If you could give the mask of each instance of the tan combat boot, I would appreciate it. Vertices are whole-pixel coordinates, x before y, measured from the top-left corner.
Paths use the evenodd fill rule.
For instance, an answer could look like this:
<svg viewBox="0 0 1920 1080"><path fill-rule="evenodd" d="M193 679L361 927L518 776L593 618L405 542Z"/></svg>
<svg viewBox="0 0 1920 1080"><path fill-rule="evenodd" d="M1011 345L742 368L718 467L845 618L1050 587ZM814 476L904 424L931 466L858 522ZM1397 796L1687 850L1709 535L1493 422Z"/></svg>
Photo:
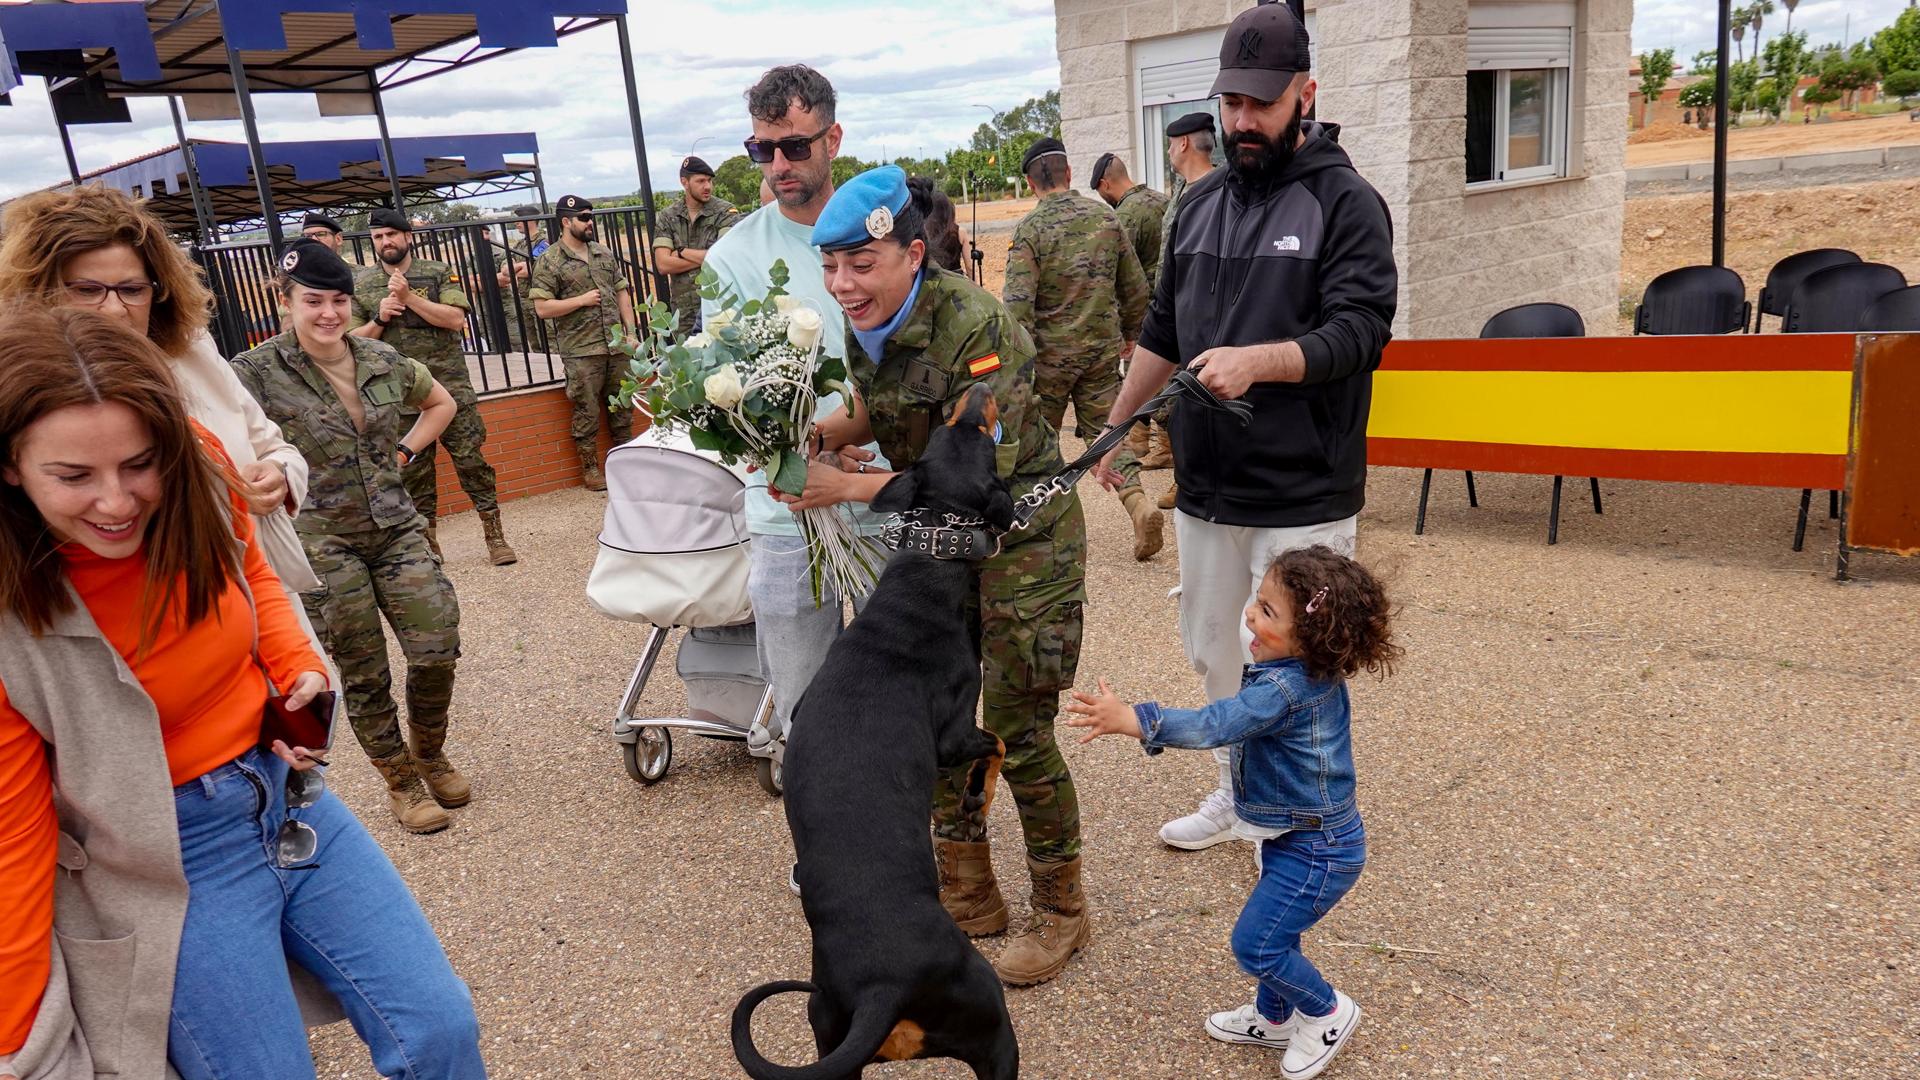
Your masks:
<svg viewBox="0 0 1920 1080"><path fill-rule="evenodd" d="M972 938L1002 933L1009 924L1008 911L995 879L986 842L971 843L935 838L935 850L941 901L960 929Z"/></svg>
<svg viewBox="0 0 1920 1080"><path fill-rule="evenodd" d="M1143 458L1149 453L1150 445L1149 429L1151 425L1149 420L1132 426L1124 442L1125 448L1133 453L1136 458Z"/></svg>
<svg viewBox="0 0 1920 1080"><path fill-rule="evenodd" d="M1122 493L1122 502L1132 521L1135 537L1134 556L1137 561L1146 561L1161 550L1164 545L1164 515L1149 504L1142 490L1137 487L1131 487Z"/></svg>
<svg viewBox="0 0 1920 1080"><path fill-rule="evenodd" d="M415 772L442 808L458 808L470 802L472 796L471 785L447 759L444 752L455 672L451 665L409 666L407 678L408 729Z"/></svg>
<svg viewBox="0 0 1920 1080"><path fill-rule="evenodd" d="M500 516L500 512L497 508L490 511L481 511L478 515L483 527L483 531L490 561L497 566L517 563L517 555L505 538Z"/></svg>
<svg viewBox="0 0 1920 1080"><path fill-rule="evenodd" d="M1142 470L1156 470L1172 468L1173 461L1170 440L1164 426L1154 425L1149 438L1149 451L1139 459Z"/></svg>
<svg viewBox="0 0 1920 1080"><path fill-rule="evenodd" d="M607 486L598 459L597 445L592 442L576 443L577 452L581 463L584 487L590 491L607 491Z"/></svg>
<svg viewBox="0 0 1920 1080"><path fill-rule="evenodd" d="M1176 481L1157 501L1157 506L1162 510L1170 511L1176 508L1179 491Z"/></svg>
<svg viewBox="0 0 1920 1080"><path fill-rule="evenodd" d="M1062 971L1075 952L1086 945L1090 936L1080 878L1081 862L1078 857L1062 862L1040 862L1028 857L1032 885L1032 916L1023 931L1012 940L994 967L1004 983L1014 986L1031 986L1049 981Z"/></svg>
<svg viewBox="0 0 1920 1080"><path fill-rule="evenodd" d="M451 819L428 792L417 773L409 752L404 748L390 757L370 759L386 780L389 790L390 809L397 823L410 833L432 833L446 828Z"/></svg>

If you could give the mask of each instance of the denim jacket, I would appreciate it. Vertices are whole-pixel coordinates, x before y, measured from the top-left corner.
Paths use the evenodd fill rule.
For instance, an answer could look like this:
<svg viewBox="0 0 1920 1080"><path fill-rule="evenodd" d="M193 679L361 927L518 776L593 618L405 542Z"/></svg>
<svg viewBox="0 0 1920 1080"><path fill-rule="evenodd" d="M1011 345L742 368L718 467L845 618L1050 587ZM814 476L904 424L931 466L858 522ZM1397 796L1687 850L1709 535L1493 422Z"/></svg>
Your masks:
<svg viewBox="0 0 1920 1080"><path fill-rule="evenodd" d="M1146 752L1155 755L1167 747L1205 749L1232 744L1233 794L1237 813L1250 824L1282 829L1335 829L1356 818L1355 773L1351 752L1349 699L1345 681L1322 682L1309 677L1298 659L1288 658L1246 665L1239 694L1196 710L1165 708L1151 701L1134 706Z"/></svg>

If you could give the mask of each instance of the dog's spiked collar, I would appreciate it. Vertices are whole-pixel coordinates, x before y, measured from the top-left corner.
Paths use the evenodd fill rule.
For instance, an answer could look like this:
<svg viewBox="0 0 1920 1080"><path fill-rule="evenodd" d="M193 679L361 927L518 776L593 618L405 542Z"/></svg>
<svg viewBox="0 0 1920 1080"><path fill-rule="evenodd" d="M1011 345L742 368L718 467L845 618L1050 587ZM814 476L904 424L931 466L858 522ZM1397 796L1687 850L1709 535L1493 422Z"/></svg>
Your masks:
<svg viewBox="0 0 1920 1080"><path fill-rule="evenodd" d="M1001 538L984 520L921 509L905 514L894 515L884 527L883 542L893 550L909 550L943 560L980 561L997 555L1001 549Z"/></svg>

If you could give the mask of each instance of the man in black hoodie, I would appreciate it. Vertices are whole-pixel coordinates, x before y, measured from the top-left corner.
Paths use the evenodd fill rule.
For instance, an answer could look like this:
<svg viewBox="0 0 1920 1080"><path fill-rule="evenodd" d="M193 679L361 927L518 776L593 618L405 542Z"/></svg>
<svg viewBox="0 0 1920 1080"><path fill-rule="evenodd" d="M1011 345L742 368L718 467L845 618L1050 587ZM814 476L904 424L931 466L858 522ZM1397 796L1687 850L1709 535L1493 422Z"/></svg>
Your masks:
<svg viewBox="0 0 1920 1080"><path fill-rule="evenodd" d="M1272 557L1290 548L1322 543L1351 553L1364 492L1371 375L1390 336L1398 286L1387 207L1337 144L1337 127L1303 120L1315 97L1306 31L1283 4L1266 3L1242 13L1226 31L1214 93L1220 97L1227 165L1194 182L1184 194L1131 368L1111 415L1126 417L1162 388L1177 366L1190 368L1218 397L1249 401L1255 417L1249 430L1226 414L1181 401L1172 414L1183 643L1211 701L1235 695L1248 652L1242 614ZM1221 784L1194 814L1168 822L1160 835L1171 846L1194 850L1259 832L1235 820L1228 754L1216 750ZM1103 462L1100 480L1115 485Z"/></svg>

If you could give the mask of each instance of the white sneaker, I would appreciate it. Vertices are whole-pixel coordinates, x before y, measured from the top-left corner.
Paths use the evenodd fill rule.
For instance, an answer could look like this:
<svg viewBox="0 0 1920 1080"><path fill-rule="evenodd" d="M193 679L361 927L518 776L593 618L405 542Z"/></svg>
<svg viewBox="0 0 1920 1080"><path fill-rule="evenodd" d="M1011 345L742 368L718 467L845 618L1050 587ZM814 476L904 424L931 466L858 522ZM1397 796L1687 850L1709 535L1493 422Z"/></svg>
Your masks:
<svg viewBox="0 0 1920 1080"><path fill-rule="evenodd" d="M1361 1008L1343 993L1336 990L1336 1005L1332 1013L1324 1017L1305 1016L1297 1010L1292 1018L1294 1030L1281 1067L1282 1075L1289 1080L1306 1080L1321 1073L1350 1038L1362 1017Z"/></svg>
<svg viewBox="0 0 1920 1080"><path fill-rule="evenodd" d="M1212 1013L1204 1026L1208 1035L1219 1041L1255 1045L1284 1052L1295 1029L1293 1018L1278 1024L1270 1023L1258 1014L1256 1004L1247 1004L1235 1010Z"/></svg>
<svg viewBox="0 0 1920 1080"><path fill-rule="evenodd" d="M1201 850L1236 838L1233 829L1237 818L1231 794L1217 788L1208 794L1194 813L1166 823L1160 831L1160 837L1167 845L1184 850Z"/></svg>
<svg viewBox="0 0 1920 1080"><path fill-rule="evenodd" d="M797 880L797 863L793 863L790 872L788 884L789 891L796 897L800 897L802 895L800 886Z"/></svg>

